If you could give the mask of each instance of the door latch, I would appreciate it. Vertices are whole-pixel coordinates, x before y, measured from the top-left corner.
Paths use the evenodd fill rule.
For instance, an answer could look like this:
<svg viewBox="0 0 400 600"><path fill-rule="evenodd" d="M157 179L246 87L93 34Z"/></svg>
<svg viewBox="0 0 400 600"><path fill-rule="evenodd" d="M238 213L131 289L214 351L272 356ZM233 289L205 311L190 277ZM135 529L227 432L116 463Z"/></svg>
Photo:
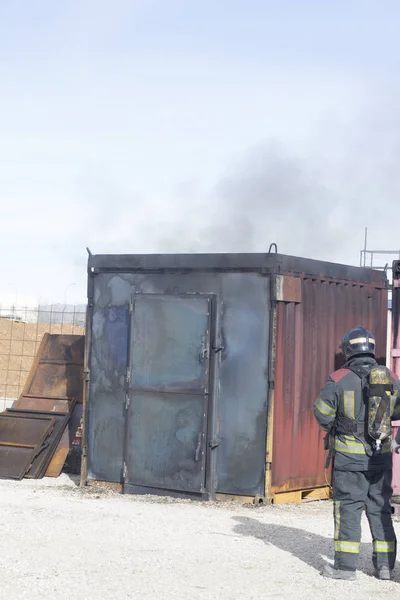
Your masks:
<svg viewBox="0 0 400 600"><path fill-rule="evenodd" d="M216 354L224 350L226 348L223 346L216 346L218 347L213 346L212 349L214 352Z"/></svg>
<svg viewBox="0 0 400 600"><path fill-rule="evenodd" d="M215 354L217 354L225 350L225 346L223 342L223 340L220 336L220 338L215 340L215 345L212 346L212 349Z"/></svg>
<svg viewBox="0 0 400 600"><path fill-rule="evenodd" d="M215 438L211 440L210 440L208 444L208 445L212 451L213 450L220 446L220 440Z"/></svg>
<svg viewBox="0 0 400 600"><path fill-rule="evenodd" d="M202 363L209 358L209 353L207 344L203 341L202 340L202 344L200 354L200 362Z"/></svg>

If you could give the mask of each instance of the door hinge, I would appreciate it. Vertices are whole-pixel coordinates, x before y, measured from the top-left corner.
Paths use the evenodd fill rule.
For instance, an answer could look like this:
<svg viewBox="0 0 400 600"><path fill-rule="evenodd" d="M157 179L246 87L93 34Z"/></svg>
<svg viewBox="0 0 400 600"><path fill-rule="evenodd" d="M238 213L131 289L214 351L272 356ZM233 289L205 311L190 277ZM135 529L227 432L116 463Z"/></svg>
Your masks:
<svg viewBox="0 0 400 600"><path fill-rule="evenodd" d="M130 366L127 370L126 375L126 382L128 386L130 385L131 381L131 370Z"/></svg>
<svg viewBox="0 0 400 600"><path fill-rule="evenodd" d="M125 480L127 476L128 472L126 463L124 461L123 468L123 479Z"/></svg>
<svg viewBox="0 0 400 600"><path fill-rule="evenodd" d="M127 392L125 400L126 409L128 409L128 408L130 404L130 396Z"/></svg>
<svg viewBox="0 0 400 600"><path fill-rule="evenodd" d="M133 313L133 302L131 301L129 305L129 314L132 315Z"/></svg>
<svg viewBox="0 0 400 600"><path fill-rule="evenodd" d="M86 369L84 373L85 375L85 382L88 383L90 382L90 371L88 368L87 371Z"/></svg>

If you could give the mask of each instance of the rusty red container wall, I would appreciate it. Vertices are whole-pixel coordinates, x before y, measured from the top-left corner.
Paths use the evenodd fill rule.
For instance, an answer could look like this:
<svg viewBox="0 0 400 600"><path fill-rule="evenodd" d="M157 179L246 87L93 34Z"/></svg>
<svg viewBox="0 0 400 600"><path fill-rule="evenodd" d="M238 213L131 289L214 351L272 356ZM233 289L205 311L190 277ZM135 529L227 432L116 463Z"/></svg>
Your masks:
<svg viewBox="0 0 400 600"><path fill-rule="evenodd" d="M400 378L400 280L395 277L393 281L392 304L392 326L391 337L392 341L391 345L392 349L391 352L391 368Z"/></svg>
<svg viewBox="0 0 400 600"><path fill-rule="evenodd" d="M393 283L392 302L392 317L391 321L392 325L391 336L391 361L390 363L392 371L400 378L400 337L399 333L400 329L400 283L398 276L394 275ZM394 495L400 495L400 455L393 453L393 476L392 485ZM392 435L395 436L400 425L400 421L396 421L393 425Z"/></svg>
<svg viewBox="0 0 400 600"><path fill-rule="evenodd" d="M275 364L275 383L272 462L272 493L326 486L324 467L325 455L323 448L323 435L314 417L313 404L330 373L344 364L338 347L345 331L357 325L364 325L376 335L379 362L385 364L387 324L387 292L382 283L382 287L354 282L335 281L303 277L302 282L301 302L277 302L277 313Z"/></svg>

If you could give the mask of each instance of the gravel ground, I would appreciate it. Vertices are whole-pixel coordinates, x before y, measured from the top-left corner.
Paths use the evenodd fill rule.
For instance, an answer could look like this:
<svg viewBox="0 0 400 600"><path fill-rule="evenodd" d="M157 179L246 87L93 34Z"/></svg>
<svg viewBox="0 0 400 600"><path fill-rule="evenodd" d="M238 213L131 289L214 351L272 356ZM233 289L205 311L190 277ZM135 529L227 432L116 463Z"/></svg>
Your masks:
<svg viewBox="0 0 400 600"><path fill-rule="evenodd" d="M0 598L10 600L24 599L115 600L130 598L141 599L223 600L277 598L298 600L304 598L337 599L338 594L347 600L372 598L386 592L393 598L400 597L400 569L396 568L394 582L381 582L372 577L370 538L367 523L363 522L364 535L357 582L348 583L325 580L319 574L319 570L332 554L332 505L329 501L285 506L257 507L203 503L146 497L122 496L101 488L80 489L68 476L63 475L56 480L45 479L40 481L25 480L21 482L0 481L1 546L0 561L1 572ZM400 540L400 523L394 523Z"/></svg>

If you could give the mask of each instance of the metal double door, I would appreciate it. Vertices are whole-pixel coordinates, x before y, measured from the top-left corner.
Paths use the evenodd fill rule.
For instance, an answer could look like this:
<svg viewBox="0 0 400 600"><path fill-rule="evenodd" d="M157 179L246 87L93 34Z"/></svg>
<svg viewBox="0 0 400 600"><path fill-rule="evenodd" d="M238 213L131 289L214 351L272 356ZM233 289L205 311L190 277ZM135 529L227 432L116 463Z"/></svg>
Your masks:
<svg viewBox="0 0 400 600"><path fill-rule="evenodd" d="M210 370L212 297L204 295L177 295L139 294L132 297L129 364L127 379L127 397L125 447L124 486L126 493L150 493L157 492L202 495L206 493L207 441L209 429L210 403Z"/></svg>

